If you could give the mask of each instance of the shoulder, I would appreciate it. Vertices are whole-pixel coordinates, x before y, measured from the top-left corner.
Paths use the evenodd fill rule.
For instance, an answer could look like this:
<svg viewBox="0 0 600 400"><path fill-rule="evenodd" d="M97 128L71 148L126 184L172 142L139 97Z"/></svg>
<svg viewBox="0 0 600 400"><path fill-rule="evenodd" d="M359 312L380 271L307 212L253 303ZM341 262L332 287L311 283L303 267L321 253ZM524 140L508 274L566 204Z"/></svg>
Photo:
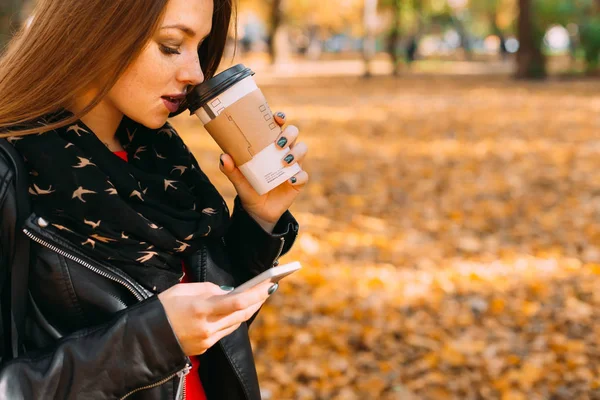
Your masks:
<svg viewBox="0 0 600 400"><path fill-rule="evenodd" d="M20 218L24 217L29 211L29 202L27 190L27 172L21 156L11 144L5 139L0 139L0 210L3 210L1 215L5 216L16 215L18 210ZM15 210L5 210L5 207L11 207ZM6 200L11 198L14 200L6 202Z"/></svg>
<svg viewBox="0 0 600 400"><path fill-rule="evenodd" d="M16 139L12 137L5 138L7 139L0 138L0 188L3 188L7 184L7 180L12 179L18 168L21 168L22 158L10 141Z"/></svg>

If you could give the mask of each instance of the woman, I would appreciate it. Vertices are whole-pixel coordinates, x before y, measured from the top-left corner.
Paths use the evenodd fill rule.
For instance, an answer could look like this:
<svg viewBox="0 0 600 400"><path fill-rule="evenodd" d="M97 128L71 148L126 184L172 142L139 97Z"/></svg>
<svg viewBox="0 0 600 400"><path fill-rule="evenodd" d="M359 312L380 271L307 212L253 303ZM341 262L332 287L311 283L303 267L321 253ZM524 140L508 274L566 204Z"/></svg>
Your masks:
<svg viewBox="0 0 600 400"><path fill-rule="evenodd" d="M298 224L287 210L309 178L304 171L264 196L257 195L228 155L221 155L220 169L231 181L238 194L231 218L225 203L166 119L184 110L186 92L214 74L221 58L232 12L231 0L40 0L30 26L12 41L0 64L0 129L21 155L29 172L29 194L34 212L26 221L23 231L32 242L27 330L10 354L3 354L4 364L0 370L0 397L10 399L74 398L83 399L125 398L146 399L200 398L217 399L260 399L260 394L247 329L262 304L277 287L266 283L238 295L226 295L230 289L276 264L279 257L289 250L298 232ZM303 161L308 148L297 140L297 128L287 127L277 141L282 148L290 144L291 163ZM0 254L12 261L22 256L14 236L1 242ZM0 199L0 210L5 217L14 211L14 203ZM2 219L2 237L21 229ZM6 320L3 342L14 343L14 332L8 332ZM277 123L285 123L281 113Z"/></svg>

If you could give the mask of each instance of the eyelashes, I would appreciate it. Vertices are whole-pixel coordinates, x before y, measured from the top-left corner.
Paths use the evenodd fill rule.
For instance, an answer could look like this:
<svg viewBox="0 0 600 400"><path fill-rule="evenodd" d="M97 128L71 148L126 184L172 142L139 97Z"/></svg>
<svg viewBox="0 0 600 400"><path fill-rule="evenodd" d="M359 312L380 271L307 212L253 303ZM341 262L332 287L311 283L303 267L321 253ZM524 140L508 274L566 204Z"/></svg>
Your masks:
<svg viewBox="0 0 600 400"><path fill-rule="evenodd" d="M180 55L181 53L180 46L174 47L170 47L159 43L159 47L162 53L166 55ZM204 44L205 40L203 40L198 46L198 50L200 50L201 46Z"/></svg>
<svg viewBox="0 0 600 400"><path fill-rule="evenodd" d="M179 48L174 48L163 45L159 45L161 52L162 52L167 55L177 55L181 54Z"/></svg>

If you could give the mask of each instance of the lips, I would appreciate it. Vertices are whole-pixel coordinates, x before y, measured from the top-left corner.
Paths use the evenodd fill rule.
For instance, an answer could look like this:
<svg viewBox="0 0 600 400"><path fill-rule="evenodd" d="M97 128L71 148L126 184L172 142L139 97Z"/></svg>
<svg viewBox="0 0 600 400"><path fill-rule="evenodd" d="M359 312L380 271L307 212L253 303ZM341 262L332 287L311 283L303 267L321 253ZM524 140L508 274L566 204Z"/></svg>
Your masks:
<svg viewBox="0 0 600 400"><path fill-rule="evenodd" d="M179 95L174 95L162 96L161 99L162 99L165 106L171 114L177 111L178 111L180 106L185 98L185 94L177 94Z"/></svg>

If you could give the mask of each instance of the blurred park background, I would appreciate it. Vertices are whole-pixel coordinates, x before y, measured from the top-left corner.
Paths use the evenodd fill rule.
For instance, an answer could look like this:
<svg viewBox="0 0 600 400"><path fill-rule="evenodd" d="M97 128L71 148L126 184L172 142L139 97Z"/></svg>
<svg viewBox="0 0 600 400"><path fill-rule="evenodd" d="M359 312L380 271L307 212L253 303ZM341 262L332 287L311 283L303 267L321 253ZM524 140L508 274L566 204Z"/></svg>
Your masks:
<svg viewBox="0 0 600 400"><path fill-rule="evenodd" d="M239 17L222 68L241 62L252 68L274 111L285 111L311 149L304 166L312 179L292 209L301 224L301 235L287 260L301 260L304 270L286 279L251 328L264 399L498 399L502 400L600 399L600 0L239 0ZM231 204L235 191L217 168L220 151L195 119L182 115L173 121L210 177ZM33 4L17 0L0 0L0 36L4 41L15 27L26 22Z"/></svg>

